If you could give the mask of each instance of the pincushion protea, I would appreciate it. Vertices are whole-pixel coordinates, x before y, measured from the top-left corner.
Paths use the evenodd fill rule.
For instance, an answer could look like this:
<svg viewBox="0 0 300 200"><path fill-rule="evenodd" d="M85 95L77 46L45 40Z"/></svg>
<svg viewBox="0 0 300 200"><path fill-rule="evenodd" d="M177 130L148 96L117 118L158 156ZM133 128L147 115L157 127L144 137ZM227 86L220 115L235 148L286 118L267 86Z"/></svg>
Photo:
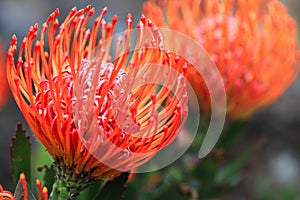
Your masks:
<svg viewBox="0 0 300 200"><path fill-rule="evenodd" d="M0 110L4 107L8 100L9 94L9 87L7 81L6 75L5 60L5 54L4 47L1 41L0 42L0 82L1 80L0 89Z"/></svg>
<svg viewBox="0 0 300 200"><path fill-rule="evenodd" d="M60 26L56 18L59 13L58 9L54 11L43 25L37 41L38 25L32 26L20 46L17 63L13 56L17 52L16 39L13 35L7 57L7 71L9 83L16 102L36 137L40 140L54 159L59 179L64 179L66 188L73 195L77 194L93 180L98 179L110 179L119 175L122 170L134 169L153 157L157 152L173 141L184 124L187 114L186 104L187 100L184 83L175 77L169 80L176 90L175 95L172 89L153 83L145 83L134 88L130 87L144 72L148 71L147 64L153 64L169 66L171 58L168 53L162 49L162 42L158 31L151 21L143 17L138 25L138 36L136 40L136 50L131 51L132 16L128 15L124 37L117 37L115 52L115 59L111 58L110 53L114 29L118 16L114 16L111 23L106 23L102 16L108 11L105 7L100 15L96 18L92 30L86 28L89 19L94 13L94 9L89 6L81 10L72 9ZM160 70L152 71L150 76L159 77ZM128 126L128 117L132 121L133 127ZM49 50L45 50L47 38ZM99 32L103 35L97 40ZM128 100L128 107L123 105ZM147 67L140 71L141 66ZM128 93L130 97L123 96ZM125 89L120 87L125 84ZM123 80L129 82L123 84Z"/></svg>
<svg viewBox="0 0 300 200"><path fill-rule="evenodd" d="M285 7L281 3L276 0L182 0L148 0L143 7L143 11L146 16L151 18L158 27L167 27L184 33L191 37L203 46L217 66L223 78L227 96L227 114L232 119L242 119L247 117L262 107L265 106L280 96L294 80L298 72L296 65L299 60L299 54L297 44L297 28L294 19L290 17ZM202 106L209 107L208 93L198 73L198 77L190 65L187 71L187 77L196 89ZM188 48L182 41L182 48Z"/></svg>
<svg viewBox="0 0 300 200"><path fill-rule="evenodd" d="M14 198L13 194L9 191L5 191L1 185L0 186L0 199L8 200L12 199L11 200L15 199Z"/></svg>
<svg viewBox="0 0 300 200"><path fill-rule="evenodd" d="M21 199L28 200L29 198L29 197L26 178L24 174L22 172L20 175L19 183L20 183L22 188L22 192L20 191L16 192L14 196L10 191L5 191L0 184L0 200L15 200ZM43 188L41 183L37 178L36 183L36 185L38 189L39 197L38 195L38 200L43 200L41 199L48 200L48 191L46 187Z"/></svg>

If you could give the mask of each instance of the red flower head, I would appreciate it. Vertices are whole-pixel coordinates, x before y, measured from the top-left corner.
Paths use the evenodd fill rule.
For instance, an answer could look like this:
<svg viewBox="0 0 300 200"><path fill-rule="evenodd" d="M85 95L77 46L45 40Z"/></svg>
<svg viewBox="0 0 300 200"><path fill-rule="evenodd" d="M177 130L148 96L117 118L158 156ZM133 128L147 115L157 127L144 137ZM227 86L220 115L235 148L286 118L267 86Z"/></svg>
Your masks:
<svg viewBox="0 0 300 200"><path fill-rule="evenodd" d="M152 18L157 25L161 27L168 27L184 33L191 37L203 46L217 66L223 78L227 97L227 113L230 118L235 119L239 119L247 117L260 108L268 104L280 96L292 82L295 78L298 72L295 65L299 58L299 54L297 44L297 29L295 21L290 17L285 7L281 3L276 0L179 0L172 1L170 0L150 0L144 4L143 11L146 16ZM208 107L207 94L200 77L195 74L191 66L187 71L187 77L196 89L201 103ZM187 48L184 43L182 43L183 48Z"/></svg>
<svg viewBox="0 0 300 200"><path fill-rule="evenodd" d="M3 200L1 199L6 200L14 200L14 198L13 194L9 191L7 191L3 190L3 188L0 184L0 199Z"/></svg>
<svg viewBox="0 0 300 200"><path fill-rule="evenodd" d="M0 89L0 109L4 107L7 102L9 98L9 87L7 81L6 75L5 60L4 46L2 44L0 40L0 82L1 80Z"/></svg>
<svg viewBox="0 0 300 200"><path fill-rule="evenodd" d="M158 151L166 146L176 137L185 121L187 115L186 104L187 100L185 86L179 77L170 77L165 80L170 82L175 92L154 82L135 85L136 81L141 80L147 72L153 81L163 78L164 72L146 64L163 64L167 73L169 54L161 49L161 38L157 29L151 22L143 17L138 25L138 34L136 38L132 37L132 17L128 15L124 37L120 36L116 39L115 58L110 55L113 42L112 37L117 20L117 16L112 17L112 23L106 23L102 16L108 11L105 7L97 18L91 30L86 28L88 21L94 14L94 9L89 6L81 10L72 9L60 26L56 18L59 13L58 9L52 13L44 24L38 37L38 25L31 27L20 46L17 63L13 56L17 51L15 35L13 36L8 54L7 66L9 83L14 97L26 120L37 138L44 144L48 151L55 160L59 172L68 173L70 178L79 177L83 182L95 179L109 179L119 175L120 171L134 169L152 158ZM136 50L130 52L133 38ZM45 51L47 38L49 50ZM99 32L103 35L97 39Z"/></svg>

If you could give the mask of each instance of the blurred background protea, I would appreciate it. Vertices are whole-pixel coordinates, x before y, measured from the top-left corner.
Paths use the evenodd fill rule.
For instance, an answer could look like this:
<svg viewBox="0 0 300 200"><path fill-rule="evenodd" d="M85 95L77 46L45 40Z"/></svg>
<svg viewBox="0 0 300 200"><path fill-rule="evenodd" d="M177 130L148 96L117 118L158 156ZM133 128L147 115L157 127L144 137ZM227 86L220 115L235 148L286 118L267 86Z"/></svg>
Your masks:
<svg viewBox="0 0 300 200"><path fill-rule="evenodd" d="M161 27L167 27L184 33L191 37L203 46L217 66L223 78L226 90L227 98L227 114L230 119L243 119L248 117L262 107L267 105L275 100L291 85L298 73L299 69L299 53L297 41L297 28L295 20L291 17L283 4L276 0L241 1L229 0L221 1L177 0L174 1L163 0L149 1L144 4L143 11L146 16L153 19L156 24ZM209 93L205 91L201 77L192 70L187 70L191 74L187 76L191 81L205 110L209 105L208 97ZM186 47L183 40L181 46Z"/></svg>

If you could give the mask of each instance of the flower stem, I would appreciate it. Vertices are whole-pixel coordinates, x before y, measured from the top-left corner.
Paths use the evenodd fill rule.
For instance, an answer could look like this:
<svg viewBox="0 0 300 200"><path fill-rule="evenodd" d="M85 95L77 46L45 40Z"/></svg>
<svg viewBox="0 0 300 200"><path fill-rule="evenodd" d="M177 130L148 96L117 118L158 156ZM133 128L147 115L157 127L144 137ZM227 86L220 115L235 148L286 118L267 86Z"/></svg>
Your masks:
<svg viewBox="0 0 300 200"><path fill-rule="evenodd" d="M95 178L91 177L89 173L84 172L80 174L76 174L74 168L72 167L65 166L63 162L55 161L54 164L56 172L55 183L54 181L52 192L50 196L51 200L69 200L73 199L79 195L81 191L82 191L90 185L95 181Z"/></svg>

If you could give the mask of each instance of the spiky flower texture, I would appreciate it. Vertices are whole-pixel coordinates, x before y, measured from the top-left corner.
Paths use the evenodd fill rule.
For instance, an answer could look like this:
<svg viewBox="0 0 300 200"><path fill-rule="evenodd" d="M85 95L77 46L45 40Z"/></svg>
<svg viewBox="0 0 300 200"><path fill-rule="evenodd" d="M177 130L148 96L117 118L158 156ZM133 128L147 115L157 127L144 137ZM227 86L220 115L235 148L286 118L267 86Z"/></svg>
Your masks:
<svg viewBox="0 0 300 200"><path fill-rule="evenodd" d="M94 8L88 7L80 10L72 9L60 26L56 18L59 13L58 9L54 11L43 25L38 40L38 25L32 26L20 46L17 63L14 59L14 55L17 51L16 37L12 36L11 45L8 51L7 62L8 80L14 97L27 122L35 135L43 144L54 159L58 170L58 178L65 178L67 182L79 183L85 186L95 179L111 179L117 176L124 170L131 170L143 164L153 157L157 152L173 141L184 124L187 114L186 102L187 98L184 84L179 77L171 81L178 96L171 90L158 84L150 83L134 88L130 87L138 77L142 76L149 68L139 71L141 66L150 63L168 65L170 57L161 47L161 38L157 29L150 20L142 17L138 25L138 35L135 48L131 51L132 18L129 14L126 22L127 28L123 37L116 38L115 59L110 56L112 43L112 37L117 20L117 16L112 17L112 23L106 23L102 16L108 11L105 7L95 20L91 30L85 27L94 13ZM156 77L163 72L152 70L151 77ZM146 28L150 29L151 37L143 32ZM45 51L46 39L50 48ZM128 80L122 90L122 81ZM129 122L128 117L132 121L131 126ZM66 187L72 188L72 184Z"/></svg>
<svg viewBox="0 0 300 200"><path fill-rule="evenodd" d="M286 9L283 4L276 0L173 0L149 0L144 4L143 11L146 16L152 19L155 24L159 27L167 27L185 33L203 46L217 66L223 78L227 97L227 114L232 119L243 119L248 117L262 107L267 105L279 97L287 88L295 78L298 72L299 51L297 45L297 28L294 19L290 17ZM200 77L195 74L191 67L187 71L187 77L196 89L198 95L202 106L209 107L208 93L204 87ZM186 48L184 42L181 43L182 48Z"/></svg>

